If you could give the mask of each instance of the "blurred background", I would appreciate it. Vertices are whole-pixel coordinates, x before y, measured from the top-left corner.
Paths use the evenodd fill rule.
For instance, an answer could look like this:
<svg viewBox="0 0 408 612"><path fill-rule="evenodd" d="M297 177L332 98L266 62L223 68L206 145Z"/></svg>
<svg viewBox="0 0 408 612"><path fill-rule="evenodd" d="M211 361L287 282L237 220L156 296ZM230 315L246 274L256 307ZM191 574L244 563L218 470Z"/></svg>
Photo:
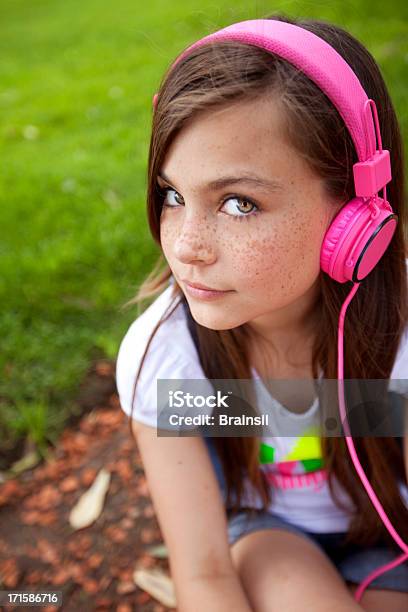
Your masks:
<svg viewBox="0 0 408 612"><path fill-rule="evenodd" d="M274 11L331 21L345 28L361 40L377 60L391 94L407 144L408 6L404 0L275 1L205 0L174 1L152 0L144 5L130 0L107 2L91 0L2 0L0 7L0 233L0 523L0 588L20 588L50 585L64 592L65 610L83 604L86 609L165 610L166 604L135 585L128 565L139 556L145 568L166 567L166 551L146 554L146 545L162 544L138 457L121 414L115 390L114 367L120 340L137 313L136 308L122 309L155 261L159 251L149 236L145 210L146 170L152 111L152 97L166 68L184 47L208 33L239 20L264 17ZM104 468L111 476L104 510L92 527L75 529L68 523L69 511ZM117 574L101 585L109 570L104 565L106 539L116 552ZM72 569L55 582L56 566L65 561ZM80 565L95 553L94 566ZM61 544L73 541L71 552ZM37 549L37 561L28 551ZM121 531L113 533L121 520Z"/></svg>

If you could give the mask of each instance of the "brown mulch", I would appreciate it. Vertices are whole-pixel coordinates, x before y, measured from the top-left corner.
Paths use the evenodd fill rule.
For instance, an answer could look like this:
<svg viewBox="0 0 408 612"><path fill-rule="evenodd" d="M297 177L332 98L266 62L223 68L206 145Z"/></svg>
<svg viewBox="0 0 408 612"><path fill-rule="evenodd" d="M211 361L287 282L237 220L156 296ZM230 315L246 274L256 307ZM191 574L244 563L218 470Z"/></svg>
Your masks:
<svg viewBox="0 0 408 612"><path fill-rule="evenodd" d="M168 609L134 584L133 573L137 567L159 568L169 575L168 560L153 557L147 550L150 546L162 544L163 540L154 512L136 443L130 435L128 420L120 408L117 393L112 393L102 405L97 404L74 425L64 431L49 460L0 485L0 590L19 590L28 589L40 592L41 588L62 591L64 606L58 608L50 606L34 609L77 611L106 610L120 612L163 612ZM111 478L102 513L93 524L78 531L72 529L68 521L69 512L79 498L89 488L101 467L111 472ZM99 371L101 385L106 385L106 377L113 377L114 365L105 364ZM96 395L98 387L93 377Z"/></svg>

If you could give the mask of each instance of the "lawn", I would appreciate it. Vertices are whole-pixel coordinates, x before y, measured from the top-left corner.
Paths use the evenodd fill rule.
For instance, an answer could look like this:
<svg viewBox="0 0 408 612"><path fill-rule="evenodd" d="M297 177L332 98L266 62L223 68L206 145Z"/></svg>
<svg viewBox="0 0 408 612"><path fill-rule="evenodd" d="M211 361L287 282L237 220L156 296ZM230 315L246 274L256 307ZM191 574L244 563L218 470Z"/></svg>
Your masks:
<svg viewBox="0 0 408 612"><path fill-rule="evenodd" d="M91 0L2 0L0 9L0 149L2 156L0 190L0 295L2 307L0 314L0 433L3 452L28 435L42 449L59 433L69 415L75 412L77 388L93 360L103 357L114 360L123 334L136 315L136 308L124 310L120 308L133 294L159 253L149 234L145 212L146 169L151 117L151 100L166 67L186 45L209 32L235 21L265 16L274 10L332 21L348 29L362 41L378 61L390 90L406 142L408 129L407 90L408 54L407 4L401 0L385 4L377 0L325 2L291 1L260 2L192 0L188 2L152 0L146 8L133 0L118 0L114 3Z"/></svg>

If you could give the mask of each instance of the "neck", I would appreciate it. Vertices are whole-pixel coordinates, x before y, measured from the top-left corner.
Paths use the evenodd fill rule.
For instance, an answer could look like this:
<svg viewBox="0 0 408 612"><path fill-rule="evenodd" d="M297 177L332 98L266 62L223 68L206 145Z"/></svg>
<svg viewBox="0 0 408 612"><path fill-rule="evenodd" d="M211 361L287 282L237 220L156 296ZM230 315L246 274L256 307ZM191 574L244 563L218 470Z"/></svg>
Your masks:
<svg viewBox="0 0 408 612"><path fill-rule="evenodd" d="M318 298L316 282L308 292L295 302L284 309L263 315L249 322L246 326L248 337L250 364L266 360L271 366L275 368L281 364L289 364L293 366L304 366L310 357L319 319L319 309L315 307Z"/></svg>

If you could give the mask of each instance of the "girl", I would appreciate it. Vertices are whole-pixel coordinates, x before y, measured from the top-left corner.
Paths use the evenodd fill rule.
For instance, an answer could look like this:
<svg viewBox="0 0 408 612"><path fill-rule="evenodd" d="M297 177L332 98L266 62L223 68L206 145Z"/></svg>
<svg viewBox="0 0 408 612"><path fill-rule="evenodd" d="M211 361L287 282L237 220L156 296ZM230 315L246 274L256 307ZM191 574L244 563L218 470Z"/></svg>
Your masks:
<svg viewBox="0 0 408 612"><path fill-rule="evenodd" d="M128 305L157 295L149 307L133 322L121 344L117 363L117 384L122 408L130 415L158 519L168 550L179 611L297 611L407 610L408 604L408 562L402 563L372 581L358 604L353 597L355 587L372 571L402 554L385 528L357 474L342 436L316 436L316 417L329 403L311 393L270 394L265 379L337 379L337 329L340 309L350 289L350 283L338 284L320 270L320 249L331 220L354 195L353 166L358 160L351 136L336 108L315 83L285 60L258 47L228 40L196 49L169 71L161 85L154 115L148 166L148 216L150 229L164 256ZM384 150L389 149L393 174L387 197L400 220L388 249L351 302L345 321L344 379L405 379L408 372L408 314L403 161L401 135L393 105L379 69L369 52L345 30L322 21L290 19L282 14L267 17L304 27L330 44L354 70L369 98L376 100ZM274 436L228 437L158 437L157 381L165 379L257 379L261 403L269 406L274 425ZM360 437L353 440L363 468L382 505L403 540L408 542L407 447L402 437ZM290 436L284 427L295 423L302 435Z"/></svg>

